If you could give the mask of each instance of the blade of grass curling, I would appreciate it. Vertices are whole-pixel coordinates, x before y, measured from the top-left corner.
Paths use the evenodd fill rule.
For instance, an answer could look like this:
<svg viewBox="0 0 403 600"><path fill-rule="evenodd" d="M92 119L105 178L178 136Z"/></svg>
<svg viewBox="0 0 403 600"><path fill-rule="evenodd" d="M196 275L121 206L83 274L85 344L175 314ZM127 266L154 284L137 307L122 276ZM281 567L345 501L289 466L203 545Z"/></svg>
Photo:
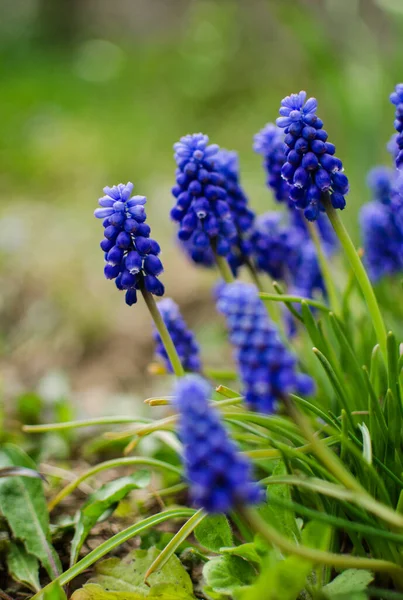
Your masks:
<svg viewBox="0 0 403 600"><path fill-rule="evenodd" d="M126 457L124 458L114 459L100 463L85 472L75 480L71 482L60 491L48 504L48 510L51 511L67 496L73 492L83 481L105 470L125 466L147 466L158 469L170 471L175 474L181 477L181 470L170 464L156 459L144 457Z"/></svg>
<svg viewBox="0 0 403 600"><path fill-rule="evenodd" d="M152 573L162 568L167 562L184 540L185 541L197 526L206 516L206 514L201 508L187 521L169 542L157 557L145 573L144 579L145 583Z"/></svg>
<svg viewBox="0 0 403 600"><path fill-rule="evenodd" d="M129 527L110 538L101 544L73 566L60 575L51 583L46 586L37 594L30 599L33 600L41 600L42 594L51 586L56 582L64 586L95 563L101 558L119 546L133 537L140 534L150 528L171 519L185 519L191 517L196 511L192 509L182 508L184 509L171 509L145 519Z"/></svg>

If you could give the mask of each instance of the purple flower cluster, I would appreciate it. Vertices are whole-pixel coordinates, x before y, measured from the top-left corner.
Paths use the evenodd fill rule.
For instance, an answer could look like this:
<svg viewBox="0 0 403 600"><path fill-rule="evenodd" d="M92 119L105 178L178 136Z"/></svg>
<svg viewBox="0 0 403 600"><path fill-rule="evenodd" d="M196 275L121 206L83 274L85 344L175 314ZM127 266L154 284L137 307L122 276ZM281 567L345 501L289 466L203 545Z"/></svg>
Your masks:
<svg viewBox="0 0 403 600"><path fill-rule="evenodd" d="M163 272L163 267L159 258L160 248L157 242L150 237L150 227L146 223L146 214L145 210L146 198L142 196L130 196L134 187L132 183L103 188L105 195L99 199L100 208L96 209L94 214L98 218L103 219L104 233L104 238L101 243L101 248L104 252L106 264L104 270L106 279L114 279L118 289L126 291L126 304L131 305L137 302L137 291L144 286L146 290L157 296L162 296L164 292L164 287L157 277Z"/></svg>
<svg viewBox="0 0 403 600"><path fill-rule="evenodd" d="M211 389L208 383L198 375L187 375L177 383L175 394L175 404L179 412L179 434L184 447L184 460L187 480L189 481L192 501L195 506L202 508L209 513L228 513L239 504L256 504L263 501L263 490L252 480L252 467L247 458L241 455L237 446L230 438L221 421L218 411L209 404Z"/></svg>
<svg viewBox="0 0 403 600"><path fill-rule="evenodd" d="M263 156L263 164L267 174L267 178L266 182L268 187L273 190L275 198L278 202L286 202L293 207L293 202L289 199L290 185L282 176L282 168L286 160L284 140L284 130L269 122L261 131L254 136L254 143L253 148L255 152Z"/></svg>
<svg viewBox="0 0 403 600"><path fill-rule="evenodd" d="M398 172L382 166L378 166L372 169L368 175L367 181L372 193L373 201L363 206L360 213L360 222L362 233L364 252L364 261L366 265L371 279L376 282L384 276L389 276L403 271L403 199L401 195L401 179Z"/></svg>
<svg viewBox="0 0 403 600"><path fill-rule="evenodd" d="M316 114L317 102L316 98L311 98L306 101L306 92L302 91L298 94L292 94L281 101L280 116L276 121L277 125L285 130L286 161L283 166L281 172L283 177L291 186L289 196L297 208L304 210L305 217L309 220L315 221L323 209L322 194L329 193L331 202L334 208L342 209L346 206L345 196L348 192L349 187L347 178L343 171L342 162L335 155L335 146L327 141L328 135L323 128L323 123Z"/></svg>
<svg viewBox="0 0 403 600"><path fill-rule="evenodd" d="M268 212L257 217L255 223L251 238L253 257L253 261L257 269L266 273L275 280L288 281L290 276L289 269L290 261L293 254L298 251L302 235L301 236L300 230L284 225L282 213L277 212Z"/></svg>
<svg viewBox="0 0 403 600"><path fill-rule="evenodd" d="M397 136L394 139L396 145L398 150L396 150L395 161L396 166L399 170L403 164L403 84L401 83L396 85L395 90L390 96L390 100L393 105L395 105L395 117L394 126L397 132Z"/></svg>
<svg viewBox="0 0 403 600"><path fill-rule="evenodd" d="M209 140L207 136L200 133L184 136L174 147L177 166L176 183L172 190L176 203L171 212L171 217L179 223L178 237L182 241L187 242L190 253L195 252L203 253L213 246L215 251L222 256L226 256L237 239L237 230L230 208L223 175L219 173L215 165L215 159L219 149L217 145L208 145Z"/></svg>
<svg viewBox="0 0 403 600"><path fill-rule="evenodd" d="M200 349L194 335L188 328L180 312L178 305L170 298L165 298L159 302L157 306L174 344L183 367L187 371L198 372L201 370ZM173 370L168 356L159 334L155 327L153 335L156 345L156 354L162 358L168 371L173 373Z"/></svg>
<svg viewBox="0 0 403 600"><path fill-rule="evenodd" d="M246 402L251 409L263 413L273 413L277 401L290 392L295 392L303 394L311 394L314 388L312 379L306 375L296 372L297 361L295 357L283 344L276 329L269 320L266 309L259 297L257 290L253 285L238 282L224 286L220 293L217 305L218 310L225 316L230 335L230 340L234 347L241 379L243 383Z"/></svg>
<svg viewBox="0 0 403 600"><path fill-rule="evenodd" d="M307 230L305 219L301 215L300 211L292 210L289 214L291 225L284 224L283 214L276 212L269 212L257 217L251 238L252 246L252 257L257 270L268 273L272 279L284 281L295 294L311 298L318 292L326 296L326 290L318 260L316 250ZM336 238L327 219L321 216L318 220L319 230L322 238L324 251L330 257L337 248Z"/></svg>
<svg viewBox="0 0 403 600"><path fill-rule="evenodd" d="M361 210L360 215L360 223L362 232L364 251L364 260L371 280L375 282L385 276L392 275L403 271L403 234L401 228L396 220L396 216L391 207L374 201L364 205Z"/></svg>

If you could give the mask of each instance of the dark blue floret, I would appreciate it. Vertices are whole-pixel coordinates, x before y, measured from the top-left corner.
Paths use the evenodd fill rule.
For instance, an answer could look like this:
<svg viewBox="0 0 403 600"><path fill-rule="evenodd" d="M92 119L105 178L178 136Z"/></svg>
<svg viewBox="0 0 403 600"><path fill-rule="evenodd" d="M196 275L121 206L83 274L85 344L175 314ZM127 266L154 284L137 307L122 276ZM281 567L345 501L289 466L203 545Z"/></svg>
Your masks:
<svg viewBox="0 0 403 600"><path fill-rule="evenodd" d="M222 423L218 411L208 403L211 392L210 385L198 375L187 375L178 382L175 391L175 404L179 412L179 435L184 447L184 464L193 504L209 513L228 513L239 505L256 504L264 500L263 490L253 481L251 464L247 458L241 454L237 445L232 441Z"/></svg>
<svg viewBox="0 0 403 600"><path fill-rule="evenodd" d="M159 258L160 248L157 242L150 238L150 227L145 223L146 217L145 207L146 200L144 196L130 196L134 187L132 183L103 188L106 195L99 199L100 208L96 209L94 214L98 218L103 219L104 233L104 238L101 243L101 248L104 252L106 264L104 270L106 278L114 279L118 289L126 291L126 304L131 305L137 302L137 291L143 287L151 293L157 296L162 296L164 292L164 287L157 277L163 272L163 267Z"/></svg>
<svg viewBox="0 0 403 600"><path fill-rule="evenodd" d="M396 85L395 90L390 96L390 100L393 105L395 105L395 117L394 126L397 132L397 136L395 138L395 142L397 146L397 150L395 156L395 163L397 168L401 169L403 165L403 84L401 83Z"/></svg>
<svg viewBox="0 0 403 600"><path fill-rule="evenodd" d="M176 186L171 190L177 202L171 212L171 217L179 223L178 237L182 241L188 242L192 250L205 251L213 246L215 251L222 256L227 256L232 244L236 243L237 231L230 209L225 183L225 179L218 171L215 165L215 159L219 149L217 145L208 145L208 137L200 133L182 137L180 141L174 145L176 162L178 167L176 174Z"/></svg>
<svg viewBox="0 0 403 600"><path fill-rule="evenodd" d="M302 91L298 94L293 94L283 99L281 105L280 116L275 123L285 131L286 161L282 168L282 176L290 185L289 196L297 208L304 210L305 217L312 221L316 220L324 209L322 198L323 193L329 193L331 202L334 208L339 209L346 208L345 196L348 192L349 187L347 178L343 172L342 162L335 156L335 146L327 141L328 135L323 128L323 122L316 116L317 102L315 98L311 98L306 101L306 92Z"/></svg>
<svg viewBox="0 0 403 600"><path fill-rule="evenodd" d="M188 328L180 312L178 305L170 298L166 298L158 302L157 306L170 335L179 356L183 368L187 371L197 372L201 371L200 349L194 335ZM156 343L156 354L162 358L168 371L173 372L171 364L163 343L157 330L154 328L153 336Z"/></svg>
<svg viewBox="0 0 403 600"><path fill-rule="evenodd" d="M286 160L284 138L284 130L269 122L261 131L254 136L254 143L253 147L255 152L263 156L263 164L267 174L267 186L272 189L276 200L280 202L286 202L291 205L294 203L289 199L290 185L282 176L282 168Z"/></svg>
<svg viewBox="0 0 403 600"><path fill-rule="evenodd" d="M253 285L237 282L225 286L221 291L217 305L218 310L226 317L231 342L235 350L235 354L244 388L245 399L249 408L258 412L267 413L274 413L277 403L285 395L292 392L304 394L311 394L314 388L313 381L306 375L296 372L297 361L294 355L284 346L275 327L269 320L266 309L259 297L257 289Z"/></svg>
<svg viewBox="0 0 403 600"><path fill-rule="evenodd" d="M397 274L403 271L403 230L401 224L401 217L391 204L383 204L377 201L373 201L363 206L360 213L360 223L361 227L364 251L364 261L368 270L371 280L375 282L385 276Z"/></svg>

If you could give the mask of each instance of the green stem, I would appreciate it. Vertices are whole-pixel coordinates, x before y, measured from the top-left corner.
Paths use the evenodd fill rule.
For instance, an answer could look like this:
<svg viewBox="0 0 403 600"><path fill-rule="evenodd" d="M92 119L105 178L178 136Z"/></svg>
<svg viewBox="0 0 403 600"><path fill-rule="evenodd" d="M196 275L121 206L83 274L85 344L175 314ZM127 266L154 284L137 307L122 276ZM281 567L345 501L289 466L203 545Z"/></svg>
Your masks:
<svg viewBox="0 0 403 600"><path fill-rule="evenodd" d="M226 258L217 254L218 253L214 251L216 263L221 276L225 283L231 283L235 282L235 279Z"/></svg>
<svg viewBox="0 0 403 600"><path fill-rule="evenodd" d="M85 472L67 485L49 502L48 508L49 512L55 508L63 499L71 493L85 480L105 470L125 466L137 465L138 466L148 466L163 470L167 470L179 476L181 475L181 471L176 467L165 462L156 459L144 457L128 457L126 458L122 458L114 459L100 463Z"/></svg>
<svg viewBox="0 0 403 600"><path fill-rule="evenodd" d="M248 257L246 260L246 265L250 273L251 277L253 281L260 293L264 293L264 289L256 269L251 260ZM281 328L281 316L278 311L276 307L271 305L271 303L267 303L267 311L271 320L275 323Z"/></svg>
<svg viewBox="0 0 403 600"><path fill-rule="evenodd" d="M300 303L304 302L309 305L326 312L329 312L329 307L318 301L311 299L293 295L281 294L273 294L262 292L259 295L262 300L268 300L278 302L282 302L286 303L291 302Z"/></svg>
<svg viewBox="0 0 403 600"><path fill-rule="evenodd" d="M403 570L400 566L388 561L333 553L295 544L262 519L255 509L243 507L238 510L253 530L259 534L267 541L278 548L285 553L299 556L315 563L327 565L337 569L363 569L378 572L388 573L392 577L399 589L403 589Z"/></svg>
<svg viewBox="0 0 403 600"><path fill-rule="evenodd" d="M334 277L331 272L328 260L323 251L316 224L307 221L308 229L316 250L317 255L320 267L325 283L326 290L328 294L331 306L336 314L340 314L340 310L341 308L338 294L334 282Z"/></svg>
<svg viewBox="0 0 403 600"><path fill-rule="evenodd" d="M166 521L175 518L181 519L191 517L195 511L191 509L172 509L147 518L129 527L115 535L101 544L95 549L86 555L85 557L54 580L33 597L32 600L43 600L43 593L51 587L53 583L58 582L60 586L64 586L112 550L130 539L148 529Z"/></svg>
<svg viewBox="0 0 403 600"><path fill-rule="evenodd" d="M172 366L173 371L176 376L180 377L184 376L185 372L182 365L174 344L162 317L159 311L153 295L142 286L141 292L151 315Z"/></svg>
<svg viewBox="0 0 403 600"><path fill-rule="evenodd" d="M146 571L144 578L145 583L152 573L161 569L168 561L176 550L187 538L194 530L201 521L206 517L206 513L201 508L187 521L168 543Z"/></svg>
<svg viewBox="0 0 403 600"><path fill-rule="evenodd" d="M139 422L145 423L149 422L149 419L140 419L135 417L125 416L120 417L104 417L75 421L68 421L60 423L55 423L36 425L25 425L21 428L24 432L35 433L66 430L99 425L106 425L121 424Z"/></svg>
<svg viewBox="0 0 403 600"><path fill-rule="evenodd" d="M352 242L346 229L337 212L333 207L327 194L323 200L329 219L334 229L347 256L366 301L378 341L382 350L385 360L387 359L386 340L386 329L384 323L374 291L362 262L355 247Z"/></svg>

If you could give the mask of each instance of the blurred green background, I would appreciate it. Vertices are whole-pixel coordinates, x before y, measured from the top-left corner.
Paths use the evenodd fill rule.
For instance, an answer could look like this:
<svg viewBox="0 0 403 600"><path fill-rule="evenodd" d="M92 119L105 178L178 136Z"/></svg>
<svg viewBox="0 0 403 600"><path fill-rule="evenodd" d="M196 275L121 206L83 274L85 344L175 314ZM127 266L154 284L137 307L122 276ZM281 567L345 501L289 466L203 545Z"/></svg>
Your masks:
<svg viewBox="0 0 403 600"><path fill-rule="evenodd" d="M138 193L148 196L148 220L163 249L167 293L180 303L189 324L197 331L208 363L216 365L223 351L214 344L217 333L210 289L215 276L190 266L175 247L174 228L168 215L172 200L169 192L175 176L171 145L182 135L200 130L209 135L212 142L239 151L244 185L254 207L260 212L274 207L258 157L252 151L252 137L266 122L275 120L282 96L304 89L319 100L319 112L343 162L352 185L344 220L358 242L357 215L360 204L369 199L365 184L366 171L377 162L391 161L384 146L393 131L393 109L387 98L395 84L403 79L403 0L54 0L1 0L2 16L0 23L0 353L1 383L5 398L11 400L27 389L39 390L46 398L71 394L80 413L95 414L132 409L133 400L167 387L163 379L151 385L146 368L152 356L151 322L142 305L128 308L112 283L103 279L103 256L98 246L103 228L92 216L103 186L132 180Z"/></svg>

